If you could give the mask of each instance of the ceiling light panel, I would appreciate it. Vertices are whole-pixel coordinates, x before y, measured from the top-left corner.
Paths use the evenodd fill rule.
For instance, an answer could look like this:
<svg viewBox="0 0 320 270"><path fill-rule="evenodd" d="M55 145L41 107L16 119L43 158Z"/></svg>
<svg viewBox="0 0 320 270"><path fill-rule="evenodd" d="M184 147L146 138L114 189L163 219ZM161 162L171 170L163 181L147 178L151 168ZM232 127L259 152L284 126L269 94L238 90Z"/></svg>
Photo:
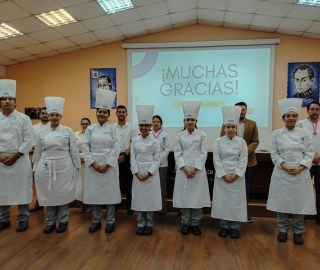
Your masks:
<svg viewBox="0 0 320 270"><path fill-rule="evenodd" d="M320 0L299 0L297 4L304 5L316 6L320 6Z"/></svg>
<svg viewBox="0 0 320 270"><path fill-rule="evenodd" d="M98 4L104 9L107 14L115 13L118 12L134 8L134 7L131 1L129 0L97 0Z"/></svg>
<svg viewBox="0 0 320 270"><path fill-rule="evenodd" d="M49 26L51 27L55 27L72 23L76 22L76 20L67 12L63 9L60 9L60 10L48 12L49 13L45 13L35 16L38 18Z"/></svg>
<svg viewBox="0 0 320 270"><path fill-rule="evenodd" d="M23 35L22 33L15 29L4 23L3 23L1 24L0 25L0 39L6 39L4 38L14 37L19 35Z"/></svg>

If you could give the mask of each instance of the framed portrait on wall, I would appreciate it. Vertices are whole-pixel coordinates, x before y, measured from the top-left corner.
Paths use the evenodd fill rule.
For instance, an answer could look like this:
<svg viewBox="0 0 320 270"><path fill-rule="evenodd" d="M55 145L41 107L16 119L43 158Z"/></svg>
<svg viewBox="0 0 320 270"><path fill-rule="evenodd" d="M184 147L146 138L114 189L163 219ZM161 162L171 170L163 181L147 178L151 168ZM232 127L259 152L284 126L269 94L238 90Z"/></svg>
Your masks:
<svg viewBox="0 0 320 270"><path fill-rule="evenodd" d="M90 108L95 110L96 106L95 107L96 100L96 90L99 89L105 89L106 91L110 91L117 92L116 75L116 68L94 68L90 69ZM117 96L112 106L113 109L117 107Z"/></svg>
<svg viewBox="0 0 320 270"><path fill-rule="evenodd" d="M299 62L295 63L288 63L288 69L287 92L287 98L302 98L303 100L302 106L305 107L311 102L314 101L319 102L319 82L320 62Z"/></svg>

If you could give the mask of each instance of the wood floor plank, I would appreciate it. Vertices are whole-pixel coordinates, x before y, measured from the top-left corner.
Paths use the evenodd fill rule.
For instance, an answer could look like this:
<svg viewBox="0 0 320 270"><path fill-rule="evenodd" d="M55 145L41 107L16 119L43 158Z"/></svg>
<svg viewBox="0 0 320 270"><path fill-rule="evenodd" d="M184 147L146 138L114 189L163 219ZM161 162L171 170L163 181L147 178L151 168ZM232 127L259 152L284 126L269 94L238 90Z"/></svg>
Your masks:
<svg viewBox="0 0 320 270"><path fill-rule="evenodd" d="M17 212L17 207L12 207L12 220L11 227L0 232L0 270L29 269L62 269L71 270L76 269L143 270L168 270L239 269L312 269L318 269L320 264L320 250L319 246L320 232L320 226L311 220L306 220L305 224L307 229L304 235L304 245L300 246L294 245L292 229L288 232L288 243L279 243L276 238L278 233L275 218L254 217L254 222L250 224L244 223L241 227L241 237L235 241L229 237L223 239L218 236L219 228L219 221L212 218L208 215L204 215L200 225L202 236L195 236L191 233L187 236L181 235L181 217L177 217L175 213L168 213L164 216L154 215L154 234L150 236L139 236L135 233L137 228L136 213L132 216L128 216L124 210L117 210L116 215L116 230L110 234L105 234L104 230L106 223L104 209L103 226L98 232L89 234L88 229L92 222L92 213L78 213L76 209L70 207L70 219L67 233L58 234L54 232L48 235L41 233L45 225L46 212L41 210L30 214L30 225L28 230L19 234L15 230L18 223L15 219Z"/></svg>

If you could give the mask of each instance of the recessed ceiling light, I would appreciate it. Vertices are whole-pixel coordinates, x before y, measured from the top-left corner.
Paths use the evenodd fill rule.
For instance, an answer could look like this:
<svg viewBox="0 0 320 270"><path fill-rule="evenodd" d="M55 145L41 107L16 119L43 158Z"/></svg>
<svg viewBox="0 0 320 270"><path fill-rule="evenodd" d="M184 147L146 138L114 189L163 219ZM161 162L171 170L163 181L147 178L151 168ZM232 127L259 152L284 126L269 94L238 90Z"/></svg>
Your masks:
<svg viewBox="0 0 320 270"><path fill-rule="evenodd" d="M299 0L297 4L304 5L316 6L320 6L320 0Z"/></svg>
<svg viewBox="0 0 320 270"><path fill-rule="evenodd" d="M111 14L109 13L114 13L129 9L134 8L133 4L132 4L131 0L97 0L98 4L104 9L106 13Z"/></svg>
<svg viewBox="0 0 320 270"><path fill-rule="evenodd" d="M24 34L15 29L4 23L3 23L1 24L0 25L0 39L3 39L16 36L21 35L23 35Z"/></svg>
<svg viewBox="0 0 320 270"><path fill-rule="evenodd" d="M45 13L38 15L34 15L38 18L51 27L55 27L72 23L77 21L72 17L72 16L63 9L60 9L60 10L48 12L49 13Z"/></svg>

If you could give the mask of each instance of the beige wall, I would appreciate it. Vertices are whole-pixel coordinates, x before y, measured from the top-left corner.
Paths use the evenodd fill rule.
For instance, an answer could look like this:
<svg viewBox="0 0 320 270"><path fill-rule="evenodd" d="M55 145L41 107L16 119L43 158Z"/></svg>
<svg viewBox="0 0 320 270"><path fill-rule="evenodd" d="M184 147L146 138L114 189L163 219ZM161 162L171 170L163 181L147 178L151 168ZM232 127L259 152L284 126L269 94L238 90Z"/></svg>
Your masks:
<svg viewBox="0 0 320 270"><path fill-rule="evenodd" d="M127 89L126 50L122 48L122 42L109 44L37 60L8 67L7 72L9 78L17 80L17 109L23 113L25 107L44 106L44 96L63 96L66 100L62 124L69 126L75 130L79 130L79 122L82 117L89 117L94 123L95 119L95 111L90 109L89 94L89 68L117 68L118 104L127 104ZM276 45L274 87L274 114L269 116L273 118L273 129L282 127L282 121L277 106L277 100L286 97L287 79L287 62L320 61L320 40L316 40L292 36L232 29L201 25L190 26L132 39L125 42L165 42L198 41L233 40L280 38L280 44ZM112 110L110 119L113 123L116 119ZM306 117L304 108L300 118Z"/></svg>

